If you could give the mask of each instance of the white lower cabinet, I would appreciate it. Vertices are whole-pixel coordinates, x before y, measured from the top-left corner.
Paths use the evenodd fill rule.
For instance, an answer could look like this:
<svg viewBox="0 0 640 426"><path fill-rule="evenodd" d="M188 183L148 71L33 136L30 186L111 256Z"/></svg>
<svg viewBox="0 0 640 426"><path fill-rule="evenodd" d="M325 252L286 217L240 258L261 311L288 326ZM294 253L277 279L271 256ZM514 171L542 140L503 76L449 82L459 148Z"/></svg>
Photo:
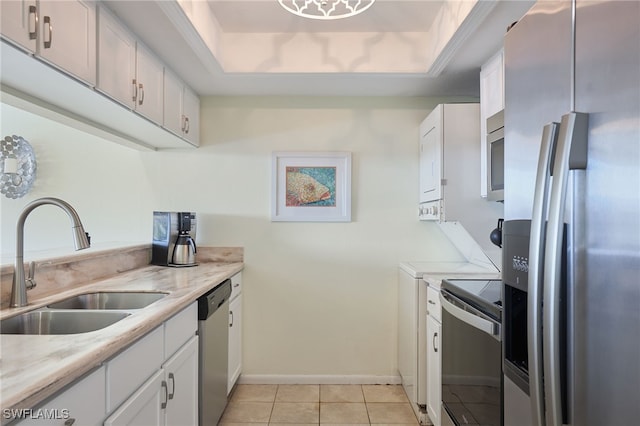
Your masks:
<svg viewBox="0 0 640 426"><path fill-rule="evenodd" d="M172 357L104 422L104 426L137 426L141 425L150 426L164 426L197 425L198 418L198 336L193 336L190 341L186 344Z"/></svg>
<svg viewBox="0 0 640 426"><path fill-rule="evenodd" d="M186 344L172 357L164 364L163 369L168 390L168 399L165 414L165 420L164 424L168 426L191 425L198 425L198 380L199 376L198 363L198 336L193 336L190 341Z"/></svg>
<svg viewBox="0 0 640 426"><path fill-rule="evenodd" d="M429 340L428 346L427 361L428 380L427 387L427 413L434 426L441 426L441 360L440 353L441 331L441 324L435 320L433 316L427 315L427 336Z"/></svg>
<svg viewBox="0 0 640 426"><path fill-rule="evenodd" d="M228 361L228 374L227 395L229 395L241 373L242 367L242 276L239 272L231 278L232 284L232 293L230 298L229 313L229 338Z"/></svg>
<svg viewBox="0 0 640 426"><path fill-rule="evenodd" d="M105 426L139 426L170 426L195 425L198 421L198 360L197 301L184 309L108 363L107 384L109 400L108 409L118 408L105 420ZM120 402L122 395L130 395L124 402Z"/></svg>
<svg viewBox="0 0 640 426"><path fill-rule="evenodd" d="M107 363L108 411L118 408L104 422L105 426L127 425L164 426L195 425L198 420L198 339L196 335L197 327L197 303L193 303L160 326L112 360Z"/></svg>
<svg viewBox="0 0 640 426"><path fill-rule="evenodd" d="M426 318L427 348L427 401L426 405L427 413L431 421L434 426L441 426L442 421L441 416L442 394L441 385L442 387L442 360L441 353L442 331L441 319L442 315L442 310L439 297L439 291L431 287L427 287L427 294L428 314Z"/></svg>
<svg viewBox="0 0 640 426"><path fill-rule="evenodd" d="M81 379L72 386L62 392L47 402L25 414L27 418L15 424L22 426L64 426L71 425L94 426L102 425L106 414L105 399L105 367L103 366Z"/></svg>
<svg viewBox="0 0 640 426"><path fill-rule="evenodd" d="M167 384L164 379L164 371L158 371L149 379L108 418L104 423L105 426L115 426L164 425L163 418L163 407L166 407L167 397Z"/></svg>

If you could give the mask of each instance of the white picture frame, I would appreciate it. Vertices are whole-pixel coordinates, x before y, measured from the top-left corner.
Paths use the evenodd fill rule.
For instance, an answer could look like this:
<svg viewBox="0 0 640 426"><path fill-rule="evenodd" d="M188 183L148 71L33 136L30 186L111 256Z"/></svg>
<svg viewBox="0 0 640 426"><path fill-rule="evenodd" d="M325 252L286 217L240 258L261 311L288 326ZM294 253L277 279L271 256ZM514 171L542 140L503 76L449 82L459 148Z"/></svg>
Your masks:
<svg viewBox="0 0 640 426"><path fill-rule="evenodd" d="M272 161L272 194L271 221L312 222L351 222L351 152L273 152Z"/></svg>

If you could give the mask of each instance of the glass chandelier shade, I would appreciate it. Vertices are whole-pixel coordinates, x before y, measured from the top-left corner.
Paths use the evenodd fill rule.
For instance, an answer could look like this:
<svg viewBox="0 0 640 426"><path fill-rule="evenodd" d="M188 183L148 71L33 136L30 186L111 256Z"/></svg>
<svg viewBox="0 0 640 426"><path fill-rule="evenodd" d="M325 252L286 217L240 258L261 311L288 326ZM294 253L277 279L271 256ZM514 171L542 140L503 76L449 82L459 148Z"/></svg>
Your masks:
<svg viewBox="0 0 640 426"><path fill-rule="evenodd" d="M373 5L376 0L278 0L279 3L288 11L298 16L306 18L322 20L329 20L340 19L354 16L363 12Z"/></svg>

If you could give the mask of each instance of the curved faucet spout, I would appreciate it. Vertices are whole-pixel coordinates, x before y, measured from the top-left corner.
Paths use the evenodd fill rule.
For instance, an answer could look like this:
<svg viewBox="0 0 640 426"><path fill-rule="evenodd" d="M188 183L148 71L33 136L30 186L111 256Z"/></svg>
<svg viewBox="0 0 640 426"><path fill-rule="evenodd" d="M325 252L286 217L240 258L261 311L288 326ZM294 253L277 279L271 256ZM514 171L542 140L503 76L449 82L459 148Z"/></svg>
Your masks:
<svg viewBox="0 0 640 426"><path fill-rule="evenodd" d="M18 219L16 231L16 256L10 304L11 307L21 307L27 305L27 297L23 258L24 256L24 227L27 216L36 208L43 205L54 205L59 207L67 213L72 222L72 227L75 249L79 250L87 248L90 246L88 235L85 231L78 214L70 204L58 198L44 197L33 201L26 206L20 215Z"/></svg>

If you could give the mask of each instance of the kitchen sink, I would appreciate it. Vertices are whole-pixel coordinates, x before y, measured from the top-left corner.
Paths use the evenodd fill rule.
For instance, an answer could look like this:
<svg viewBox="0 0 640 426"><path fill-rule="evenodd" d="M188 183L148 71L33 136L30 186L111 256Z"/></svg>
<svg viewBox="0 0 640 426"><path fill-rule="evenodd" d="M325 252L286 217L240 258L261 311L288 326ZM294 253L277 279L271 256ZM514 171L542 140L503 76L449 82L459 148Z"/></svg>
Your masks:
<svg viewBox="0 0 640 426"><path fill-rule="evenodd" d="M125 310L140 309L145 307L166 296L168 293L154 292L95 292L74 296L59 302L48 305L50 309L75 309L98 310Z"/></svg>
<svg viewBox="0 0 640 426"><path fill-rule="evenodd" d="M102 311L56 311L43 309L28 312L0 321L0 333L5 334L51 335L63 335L83 333L102 329L127 317L131 313L124 312Z"/></svg>

